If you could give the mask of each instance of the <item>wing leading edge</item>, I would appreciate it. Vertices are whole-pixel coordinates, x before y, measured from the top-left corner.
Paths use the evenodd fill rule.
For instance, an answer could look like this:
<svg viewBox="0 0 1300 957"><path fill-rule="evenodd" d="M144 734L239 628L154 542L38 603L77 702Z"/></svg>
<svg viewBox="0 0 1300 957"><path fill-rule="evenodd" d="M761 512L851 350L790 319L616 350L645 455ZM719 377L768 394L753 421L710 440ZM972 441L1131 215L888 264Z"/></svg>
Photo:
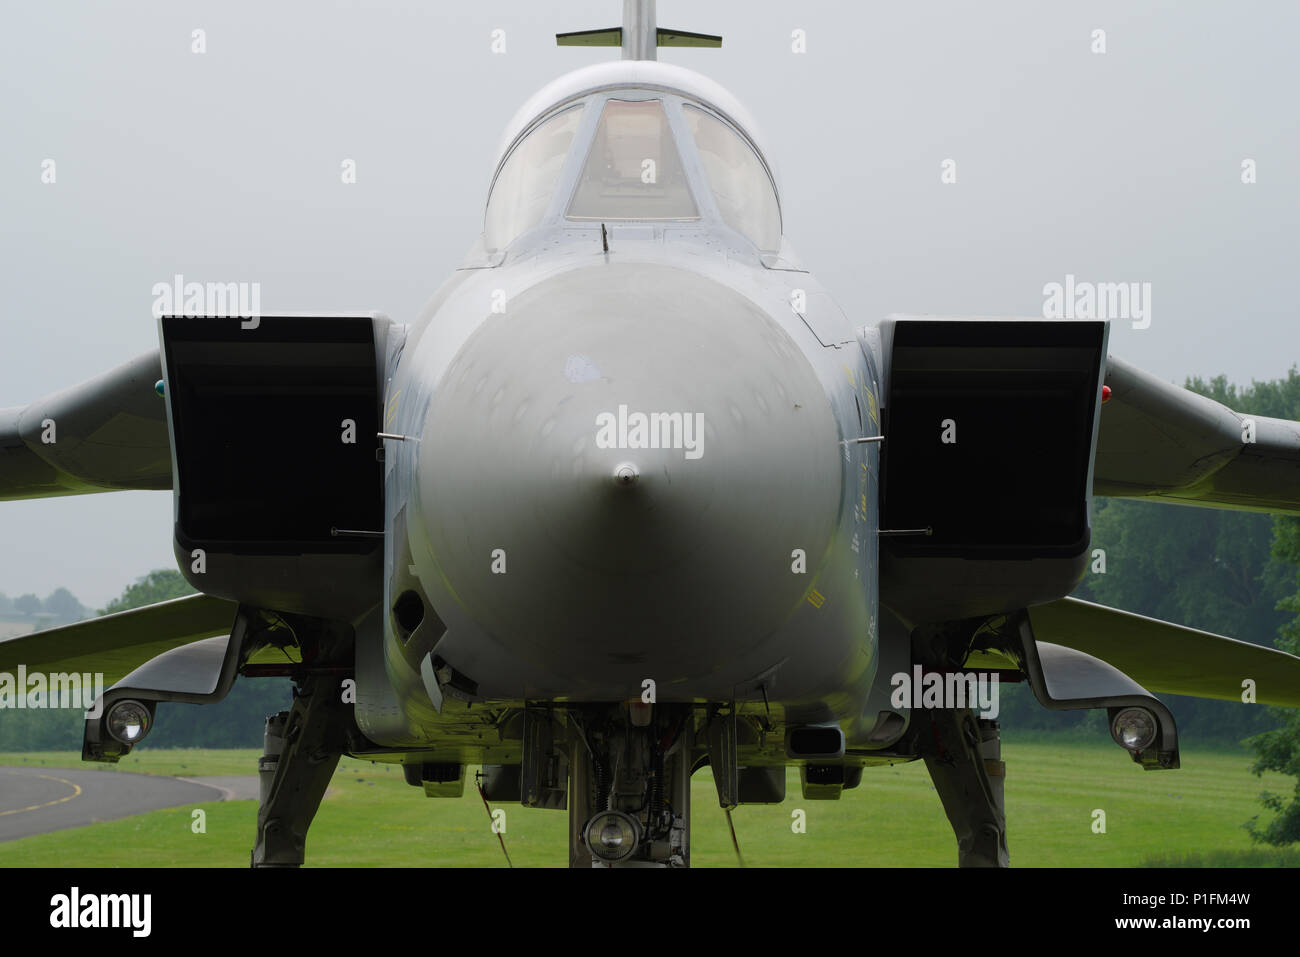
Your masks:
<svg viewBox="0 0 1300 957"><path fill-rule="evenodd" d="M1284 652L1072 598L1065 598L1027 609L1035 639L1072 648L1102 660L1123 672L1149 691L1243 702L1244 681L1252 680L1257 703L1300 708L1300 659Z"/></svg>
<svg viewBox="0 0 1300 957"><path fill-rule="evenodd" d="M1105 381L1112 395L1102 408L1094 465L1093 493L1100 496L1145 497L1173 503L1300 515L1300 422L1238 413L1219 403L1166 382L1115 357L1108 357Z"/></svg>
<svg viewBox="0 0 1300 957"><path fill-rule="evenodd" d="M154 390L162 375L158 350L146 353L84 383L43 398L25 407L0 409L0 501L117 490L172 488L170 441L164 400Z"/></svg>
<svg viewBox="0 0 1300 957"><path fill-rule="evenodd" d="M39 632L0 640L0 673L16 674L21 664L27 672L64 673L103 673L105 686L115 683L144 663L169 650L201 639L229 635L238 609L236 603L203 594L196 594Z"/></svg>

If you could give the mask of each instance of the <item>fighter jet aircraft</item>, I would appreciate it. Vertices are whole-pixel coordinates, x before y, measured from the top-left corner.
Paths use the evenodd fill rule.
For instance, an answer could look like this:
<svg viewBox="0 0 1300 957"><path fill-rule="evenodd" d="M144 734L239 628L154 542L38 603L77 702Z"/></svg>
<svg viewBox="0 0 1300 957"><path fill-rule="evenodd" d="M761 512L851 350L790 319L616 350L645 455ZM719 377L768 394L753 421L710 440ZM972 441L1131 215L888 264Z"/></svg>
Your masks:
<svg viewBox="0 0 1300 957"><path fill-rule="evenodd" d="M217 702L237 680L290 675L296 686L290 709L268 718L253 866L301 865L309 826L341 754L402 765L407 782L433 797L462 795L472 765L486 799L567 813L573 866L688 866L691 774L708 765L723 809L784 799L787 766L797 766L805 799L836 800L876 766L924 759L957 838L960 865L1008 864L999 724L979 703L994 679L1026 681L1046 709L1105 709L1114 741L1147 771L1179 767L1177 724L1157 692L1237 700L1250 682L1259 702L1300 707L1300 659L1269 649L1067 598L1088 569L1094 494L1300 515L1300 423L1245 416L1144 373L1107 353L1107 321L904 317L854 324L799 261L782 231L782 203L760 132L741 102L702 74L656 61L657 46L719 46L720 38L657 27L653 0L625 0L622 27L559 35L560 44L621 46L622 58L565 74L532 96L505 129L479 240L418 317L404 325L380 315L259 315L250 309L189 310L182 290L158 324L161 346L86 383L0 414L0 498L14 499L131 489L172 489L176 562L200 594L0 643L0 671L102 671L112 684L86 719L83 758L117 762L177 703Z"/></svg>

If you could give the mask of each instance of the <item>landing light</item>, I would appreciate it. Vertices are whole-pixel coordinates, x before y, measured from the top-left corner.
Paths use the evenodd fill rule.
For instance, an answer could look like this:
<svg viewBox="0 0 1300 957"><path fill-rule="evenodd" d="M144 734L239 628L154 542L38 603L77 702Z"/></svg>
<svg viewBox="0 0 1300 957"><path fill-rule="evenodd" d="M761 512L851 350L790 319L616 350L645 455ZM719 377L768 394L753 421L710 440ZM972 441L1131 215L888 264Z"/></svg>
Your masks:
<svg viewBox="0 0 1300 957"><path fill-rule="evenodd" d="M122 700L113 705L108 712L106 724L109 734L121 743L128 744L135 744L146 736L151 728L152 716L146 705L133 700Z"/></svg>
<svg viewBox="0 0 1300 957"><path fill-rule="evenodd" d="M1134 752L1145 750L1155 741L1158 726L1155 715L1145 708L1134 707L1124 709L1117 714L1111 726L1111 732L1115 741L1127 750Z"/></svg>
<svg viewBox="0 0 1300 957"><path fill-rule="evenodd" d="M634 853L639 842L638 828L635 821L628 815L618 811L604 811L592 816L585 829L584 838L587 847L593 857L604 863L615 863L626 859Z"/></svg>

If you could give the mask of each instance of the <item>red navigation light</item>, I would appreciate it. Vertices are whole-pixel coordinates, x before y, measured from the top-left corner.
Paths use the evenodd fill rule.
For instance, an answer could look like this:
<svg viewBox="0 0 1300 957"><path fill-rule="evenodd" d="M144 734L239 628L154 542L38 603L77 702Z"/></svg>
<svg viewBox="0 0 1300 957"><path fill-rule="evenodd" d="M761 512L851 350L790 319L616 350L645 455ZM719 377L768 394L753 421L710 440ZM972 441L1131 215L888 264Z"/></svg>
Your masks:
<svg viewBox="0 0 1300 957"><path fill-rule="evenodd" d="M1111 390L1109 386L1103 385L1101 393L1101 400L1103 404L1109 401L1111 397Z"/></svg>

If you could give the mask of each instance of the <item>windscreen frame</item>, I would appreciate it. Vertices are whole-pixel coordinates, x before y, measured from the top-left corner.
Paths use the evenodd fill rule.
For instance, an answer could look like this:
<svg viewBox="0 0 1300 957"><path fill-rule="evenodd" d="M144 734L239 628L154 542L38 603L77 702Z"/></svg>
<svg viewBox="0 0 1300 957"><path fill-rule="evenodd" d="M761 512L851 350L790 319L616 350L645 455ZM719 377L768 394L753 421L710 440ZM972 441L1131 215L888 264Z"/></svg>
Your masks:
<svg viewBox="0 0 1300 957"><path fill-rule="evenodd" d="M498 162L488 193L489 200L504 164L531 132L550 119L576 106L583 106L582 116L546 212L535 226L511 240L508 246L514 246L520 239L543 230L559 228L569 231L600 228L601 223L643 223L689 230L722 229L744 239L745 244L757 249L756 244L724 221L683 109L686 104L703 110L736 132L759 160L775 195L784 238L784 211L776 175L754 137L725 111L709 101L670 87L616 85L588 90L558 101L537 116L515 137ZM611 99L630 101L657 100L661 102L697 211L695 219L635 219L573 220L566 216L584 170L606 102ZM773 253L758 250L760 257L770 257Z"/></svg>

